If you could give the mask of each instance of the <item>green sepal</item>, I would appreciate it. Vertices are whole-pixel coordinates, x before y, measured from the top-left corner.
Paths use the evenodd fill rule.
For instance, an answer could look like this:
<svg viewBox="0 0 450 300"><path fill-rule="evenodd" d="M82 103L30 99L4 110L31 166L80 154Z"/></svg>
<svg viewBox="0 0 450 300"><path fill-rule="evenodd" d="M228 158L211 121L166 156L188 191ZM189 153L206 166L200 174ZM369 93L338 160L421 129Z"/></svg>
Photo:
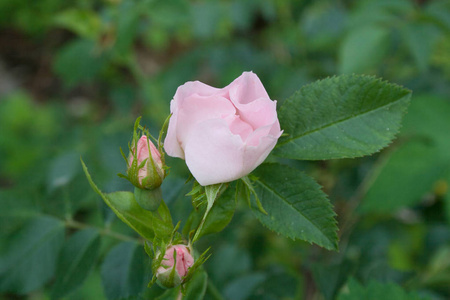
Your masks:
<svg viewBox="0 0 450 300"><path fill-rule="evenodd" d="M118 173L117 176L124 179L129 180L128 176L124 175L125 174Z"/></svg>
<svg viewBox="0 0 450 300"><path fill-rule="evenodd" d="M227 188L227 184L223 183L219 183L221 184L216 184L203 187L205 188L205 193L207 201L207 203L206 210L200 223L196 231L192 240L192 243L195 243L200 236L201 232L202 232L203 226L208 215L216 200L220 195Z"/></svg>
<svg viewBox="0 0 450 300"><path fill-rule="evenodd" d="M231 183L229 187L215 200L213 205L205 219L202 229L197 238L201 237L208 234L220 232L229 224L233 217L236 207L236 196L235 194L238 189L236 183ZM195 233L195 229L198 228L205 214L207 206L205 202L205 205L202 205L195 209L193 209L186 222L182 232L192 240ZM206 199L206 194L204 193L201 195Z"/></svg>
<svg viewBox="0 0 450 300"><path fill-rule="evenodd" d="M255 201L260 212L266 215L268 215L268 214L265 209L264 209L256 192L250 180L247 176L243 177L242 176L241 180L244 184L244 188L248 190L245 193L247 196L249 207L251 207L250 194L254 196L255 197Z"/></svg>
<svg viewBox="0 0 450 300"><path fill-rule="evenodd" d="M212 254L208 253L211 248L212 247L208 247L197 259L195 259L194 263L189 269L187 274L182 279L183 283L188 282L193 276L196 270L202 266L209 258L211 255Z"/></svg>
<svg viewBox="0 0 450 300"><path fill-rule="evenodd" d="M165 273L160 273L159 276L156 281L159 286L163 288L173 288L180 285L182 282L182 278L176 272L177 256L177 252L175 251L174 250L173 255L174 263L172 267L167 267L162 264L157 268L163 267L165 269L171 268L168 278ZM161 257L164 258L164 256Z"/></svg>
<svg viewBox="0 0 450 300"><path fill-rule="evenodd" d="M152 250L151 246L149 245L149 241L145 241L144 244L144 249L148 256L152 259L156 258L155 257L154 252Z"/></svg>
<svg viewBox="0 0 450 300"><path fill-rule="evenodd" d="M119 148L121 153L121 154L125 161L127 166L129 165L128 159L124 152L123 151L121 147Z"/></svg>
<svg viewBox="0 0 450 300"><path fill-rule="evenodd" d="M152 260L152 270L153 276L148 285L149 289L157 280L156 276L156 272L161 265L165 254L166 249L171 245L182 244L186 242L177 231L178 231L181 221L179 221L172 231L168 240L161 240L156 237L152 240L152 249L147 241L144 246L146 252ZM169 210L163 201L161 207L165 206Z"/></svg>
<svg viewBox="0 0 450 300"><path fill-rule="evenodd" d="M169 121L172 115L171 113L166 119L164 122L162 127L161 128L157 142L158 144L158 150L159 150L161 154L161 158L164 165L165 161L164 155L162 138L164 135L168 127Z"/></svg>

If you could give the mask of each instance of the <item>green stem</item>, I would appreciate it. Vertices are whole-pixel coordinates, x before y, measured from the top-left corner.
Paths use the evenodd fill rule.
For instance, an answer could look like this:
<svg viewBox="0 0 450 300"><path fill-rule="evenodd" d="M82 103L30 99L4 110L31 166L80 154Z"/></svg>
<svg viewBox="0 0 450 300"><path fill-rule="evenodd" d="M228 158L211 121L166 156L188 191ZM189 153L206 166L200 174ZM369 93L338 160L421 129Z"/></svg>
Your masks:
<svg viewBox="0 0 450 300"><path fill-rule="evenodd" d="M67 219L65 222L65 226L69 228L80 229L80 230L85 229L89 229L89 228L97 230L101 235L109 236L110 237L123 241L132 241L141 244L144 242L138 239L134 238L112 231L108 229L100 228L93 226L88 225L71 219Z"/></svg>
<svg viewBox="0 0 450 300"><path fill-rule="evenodd" d="M225 300L222 296L218 290L212 282L213 281L209 280L208 279L207 288L210 294L213 298L213 299L218 300Z"/></svg>

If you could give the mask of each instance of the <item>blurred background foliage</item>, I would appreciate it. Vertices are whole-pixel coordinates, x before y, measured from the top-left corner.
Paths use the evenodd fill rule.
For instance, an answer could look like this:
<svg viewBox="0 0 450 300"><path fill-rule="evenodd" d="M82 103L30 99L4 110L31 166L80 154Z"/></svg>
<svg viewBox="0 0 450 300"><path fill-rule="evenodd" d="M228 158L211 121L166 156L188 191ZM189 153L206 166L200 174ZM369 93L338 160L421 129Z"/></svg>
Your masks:
<svg viewBox="0 0 450 300"><path fill-rule="evenodd" d="M205 299L245 299L449 299L450 292L450 2L434 0L365 0L361 1L263 0L192 1L184 0L1 0L0 8L0 299L139 299L155 299L163 292L159 287L145 288L150 277L149 262L136 235L117 219L90 188L82 172L79 157L83 157L99 186L106 192L132 188L115 175L126 168L118 148L127 149L135 117L143 115L143 121L155 135L169 112L169 103L178 86L189 80L199 80L218 87L225 86L244 71L251 70L258 74L273 99L280 103L303 85L318 79L344 73L372 74L411 89L414 93L400 136L391 146L374 156L357 159L314 162L297 162L293 166L308 172L322 184L337 212L341 239L339 252L330 252L302 242L292 242L263 228L245 205L241 202L230 225L220 234L203 238L198 244L199 252L212 245L212 256L205 266L209 279ZM176 220L186 221L192 206L186 194L190 187L184 184L188 172L182 160L168 158L171 171L163 186L165 198Z"/></svg>

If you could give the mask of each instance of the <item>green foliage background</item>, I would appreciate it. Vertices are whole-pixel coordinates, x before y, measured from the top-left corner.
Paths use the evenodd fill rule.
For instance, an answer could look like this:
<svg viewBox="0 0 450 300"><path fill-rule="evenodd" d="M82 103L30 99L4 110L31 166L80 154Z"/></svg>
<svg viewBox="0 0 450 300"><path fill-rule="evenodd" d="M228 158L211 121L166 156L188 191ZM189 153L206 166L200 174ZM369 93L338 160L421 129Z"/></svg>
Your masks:
<svg viewBox="0 0 450 300"><path fill-rule="evenodd" d="M358 1L234 0L225 1L149 0L44 0L40 1L2 0L0 7L0 299L156 299L164 291L156 286L146 290L146 284L151 277L149 261L136 234L123 224L92 190L83 173L79 159L81 155L102 191L132 190L131 186L115 175L126 169L118 147L126 149L136 117L143 115L143 122L156 136L169 112L169 103L178 86L189 80L199 80L221 88L245 71L252 70L260 77L268 92L280 105L304 84L336 74L371 74L404 86L414 93L397 140L386 149L370 157L313 162L303 161L290 162L290 167L312 175L322 186L334 205L340 231L339 252L328 251L305 242L288 240L264 228L243 201L237 203L237 210L229 226L222 233L203 237L198 244L199 252L212 245L212 256L205 264L206 273L199 271L186 298L193 299L204 294L206 299L214 299L219 293L225 299L381 299L434 299L448 299L450 295L450 7L449 1L389 0ZM188 172L182 160L167 158L171 170L163 185L164 196L175 220L186 222L192 207L189 197L184 196L191 188L184 184Z"/></svg>

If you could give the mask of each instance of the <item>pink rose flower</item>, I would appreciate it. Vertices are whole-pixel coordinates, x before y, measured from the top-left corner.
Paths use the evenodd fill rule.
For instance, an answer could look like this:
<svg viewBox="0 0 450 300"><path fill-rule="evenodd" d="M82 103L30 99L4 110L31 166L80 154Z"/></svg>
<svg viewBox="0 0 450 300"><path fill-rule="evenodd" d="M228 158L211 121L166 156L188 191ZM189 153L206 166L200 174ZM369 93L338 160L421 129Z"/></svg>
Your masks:
<svg viewBox="0 0 450 300"><path fill-rule="evenodd" d="M140 188L149 189L153 189L160 186L165 176L161 154L151 141L143 134L137 143L137 168L144 160L146 161L142 168L138 170L132 170L132 166L134 159L134 147L131 151L129 161L128 172L134 174L129 174L130 178L133 177L137 184ZM150 151L148 150L150 145Z"/></svg>
<svg viewBox="0 0 450 300"><path fill-rule="evenodd" d="M184 245L174 245L168 248L167 248L163 259L160 266L157 270L156 275L161 284L167 287L171 287L179 285L183 282L183 278L188 274L189 268L193 266L194 262L194 259L190 252L189 248ZM170 279L170 275L174 267L175 264L175 275L172 281ZM176 258L176 263L174 258L174 257Z"/></svg>
<svg viewBox="0 0 450 300"><path fill-rule="evenodd" d="M178 88L171 103L171 110L172 116L169 123L167 135L164 144L164 148L168 155L185 159L188 167L195 179L203 186L232 181L247 175L263 162L276 144L278 139L282 133L277 116L276 107L276 101L271 100L258 77L253 72L245 72L226 87L221 89L212 87L197 81L193 82L188 82Z"/></svg>

